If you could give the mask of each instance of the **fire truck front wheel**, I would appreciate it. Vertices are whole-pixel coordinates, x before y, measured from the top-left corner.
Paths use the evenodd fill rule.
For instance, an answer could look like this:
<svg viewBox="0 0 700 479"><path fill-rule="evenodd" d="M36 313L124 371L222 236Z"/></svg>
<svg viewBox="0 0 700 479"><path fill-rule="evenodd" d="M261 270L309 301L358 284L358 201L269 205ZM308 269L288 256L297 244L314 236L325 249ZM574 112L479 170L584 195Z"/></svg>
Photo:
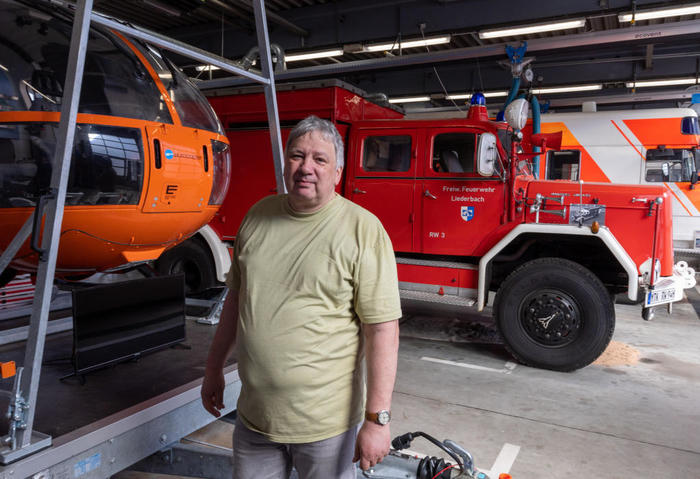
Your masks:
<svg viewBox="0 0 700 479"><path fill-rule="evenodd" d="M561 371L572 371L586 366L600 356L610 342L614 329L615 321L614 306L609 293L601 282L591 271L575 262L559 258L542 258L525 263L512 272L500 286L494 306L494 315L507 349L519 361L530 366Z"/></svg>
<svg viewBox="0 0 700 479"><path fill-rule="evenodd" d="M200 242L196 239L190 239L166 251L156 262L156 269L160 275L169 275L185 273L185 290L186 294L195 293L199 293L216 285L215 266L210 254Z"/></svg>

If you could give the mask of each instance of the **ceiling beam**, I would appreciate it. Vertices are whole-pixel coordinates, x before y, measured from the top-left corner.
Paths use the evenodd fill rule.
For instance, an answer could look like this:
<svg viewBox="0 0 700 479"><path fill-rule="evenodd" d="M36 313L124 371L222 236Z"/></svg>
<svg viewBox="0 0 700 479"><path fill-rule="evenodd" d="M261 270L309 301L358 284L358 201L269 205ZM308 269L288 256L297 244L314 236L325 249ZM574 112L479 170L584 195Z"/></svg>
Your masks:
<svg viewBox="0 0 700 479"><path fill-rule="evenodd" d="M428 63L435 63L496 56L505 56L506 43L446 50L419 54L396 56L289 70L275 75L278 81L320 76L339 75L344 73L412 66ZM697 35L700 30L700 20L688 21L632 28L628 27L599 32L592 32L555 37L528 40L528 53L559 49L627 42L641 42L685 35ZM208 89L235 86L250 83L250 81L235 77L204 81L197 85L202 89Z"/></svg>

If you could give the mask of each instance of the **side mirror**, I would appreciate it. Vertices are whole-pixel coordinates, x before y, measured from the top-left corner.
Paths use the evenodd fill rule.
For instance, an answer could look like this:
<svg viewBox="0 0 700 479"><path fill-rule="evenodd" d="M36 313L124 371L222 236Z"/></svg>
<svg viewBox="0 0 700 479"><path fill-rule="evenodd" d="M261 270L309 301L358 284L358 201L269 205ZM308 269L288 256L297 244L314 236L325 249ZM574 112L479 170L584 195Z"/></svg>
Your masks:
<svg viewBox="0 0 700 479"><path fill-rule="evenodd" d="M694 169L691 173L690 182L690 190L694 189L696 184L700 179L700 150L695 148L694 153Z"/></svg>
<svg viewBox="0 0 700 479"><path fill-rule="evenodd" d="M481 134L477 149L477 170L480 175L485 176L491 176L495 173L498 156L497 139L495 135L487 132Z"/></svg>

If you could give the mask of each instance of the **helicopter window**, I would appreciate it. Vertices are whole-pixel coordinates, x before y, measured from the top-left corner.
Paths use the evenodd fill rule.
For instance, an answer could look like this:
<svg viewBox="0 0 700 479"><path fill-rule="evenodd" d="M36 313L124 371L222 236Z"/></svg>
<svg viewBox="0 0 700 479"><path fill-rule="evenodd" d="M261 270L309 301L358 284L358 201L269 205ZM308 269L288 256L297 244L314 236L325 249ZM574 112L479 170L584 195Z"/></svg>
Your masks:
<svg viewBox="0 0 700 479"><path fill-rule="evenodd" d="M205 97L191 81L171 62L156 49L139 43L137 46L146 57L159 76L169 93L179 117L184 126L212 131L224 135L223 127Z"/></svg>
<svg viewBox="0 0 700 479"><path fill-rule="evenodd" d="M647 182L689 182L694 172L694 154L692 150L660 147L656 149L648 149L646 157L646 171L645 178Z"/></svg>
<svg viewBox="0 0 700 479"><path fill-rule="evenodd" d="M139 129L97 125L87 125L79 124L76 129L66 197L66 206L77 205L119 205L138 204L143 184L143 153L141 133ZM30 207L35 205L38 197L49 188L55 152L57 123L28 123L24 124L4 124L0 129L0 207Z"/></svg>
<svg viewBox="0 0 700 479"><path fill-rule="evenodd" d="M61 111L70 42L71 25L65 18L22 6L14 8L10 5L0 22L0 111ZM131 49L114 34L100 27L91 27L88 40L79 108L80 113L98 114L172 123L170 115L160 92L145 67Z"/></svg>

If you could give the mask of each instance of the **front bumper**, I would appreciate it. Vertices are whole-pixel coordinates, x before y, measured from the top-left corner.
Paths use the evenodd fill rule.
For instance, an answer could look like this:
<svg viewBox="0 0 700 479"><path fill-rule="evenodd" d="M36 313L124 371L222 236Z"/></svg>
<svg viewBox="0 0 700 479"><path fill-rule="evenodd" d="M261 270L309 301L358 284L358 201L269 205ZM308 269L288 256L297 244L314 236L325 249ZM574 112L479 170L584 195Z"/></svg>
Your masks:
<svg viewBox="0 0 700 479"><path fill-rule="evenodd" d="M644 308L652 307L679 301L683 299L683 290L696 286L695 272L692 268L688 267L687 262L681 261L674 265L672 276L660 277L653 287L646 289L643 304Z"/></svg>

